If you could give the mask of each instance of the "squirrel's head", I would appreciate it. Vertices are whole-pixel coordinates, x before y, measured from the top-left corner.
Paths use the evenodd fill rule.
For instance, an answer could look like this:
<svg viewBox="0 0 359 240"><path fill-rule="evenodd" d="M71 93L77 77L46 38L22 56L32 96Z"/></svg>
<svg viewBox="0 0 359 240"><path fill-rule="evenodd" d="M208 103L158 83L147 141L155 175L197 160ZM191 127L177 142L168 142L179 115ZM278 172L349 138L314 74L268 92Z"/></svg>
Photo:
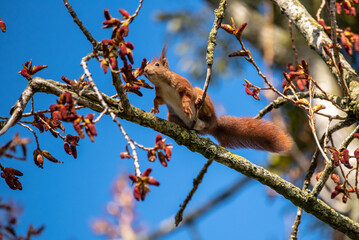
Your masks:
<svg viewBox="0 0 359 240"><path fill-rule="evenodd" d="M160 81L166 80L166 76L169 70L168 62L166 56L167 49L166 45L162 48L162 52L160 58L153 58L151 62L145 67L144 71L144 75L155 85Z"/></svg>

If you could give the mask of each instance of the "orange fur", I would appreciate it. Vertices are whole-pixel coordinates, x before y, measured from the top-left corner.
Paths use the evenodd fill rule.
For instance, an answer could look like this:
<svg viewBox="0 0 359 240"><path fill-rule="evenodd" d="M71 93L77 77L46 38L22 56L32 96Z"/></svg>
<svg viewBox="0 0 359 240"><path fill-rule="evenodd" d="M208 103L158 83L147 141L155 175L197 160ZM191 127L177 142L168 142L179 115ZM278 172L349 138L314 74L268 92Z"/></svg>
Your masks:
<svg viewBox="0 0 359 240"><path fill-rule="evenodd" d="M286 152L292 147L293 141L288 135L277 126L270 122L260 119L245 117L221 116L223 117L217 117L217 125L209 134L213 135L223 147L234 148L250 148L275 152Z"/></svg>

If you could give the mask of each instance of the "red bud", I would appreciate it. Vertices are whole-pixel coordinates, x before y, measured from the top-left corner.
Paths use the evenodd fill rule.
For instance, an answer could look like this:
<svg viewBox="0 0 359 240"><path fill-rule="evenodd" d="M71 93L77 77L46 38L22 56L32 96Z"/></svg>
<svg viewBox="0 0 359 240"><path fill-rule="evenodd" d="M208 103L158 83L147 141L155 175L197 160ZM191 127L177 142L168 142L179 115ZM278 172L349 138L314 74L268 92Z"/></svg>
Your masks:
<svg viewBox="0 0 359 240"><path fill-rule="evenodd" d="M167 161L170 161L172 154L172 147L167 146L165 149L166 157Z"/></svg>
<svg viewBox="0 0 359 240"><path fill-rule="evenodd" d="M158 157L161 164L165 167L167 167L168 163L167 165L165 154L164 156L164 153L159 151L157 154L158 154Z"/></svg>
<svg viewBox="0 0 359 240"><path fill-rule="evenodd" d="M50 161L56 163L64 163L58 160L49 153L48 151L44 150L41 152L44 157Z"/></svg>
<svg viewBox="0 0 359 240"><path fill-rule="evenodd" d="M135 175L131 174L129 174L129 177L132 182L137 182L137 177Z"/></svg>
<svg viewBox="0 0 359 240"><path fill-rule="evenodd" d="M160 185L160 183L152 177L149 177L148 180L148 184L158 186Z"/></svg>
<svg viewBox="0 0 359 240"><path fill-rule="evenodd" d="M140 201L141 197L142 199L141 195L142 195L140 190L138 186L136 185L134 188L133 194L135 199L138 201Z"/></svg>
<svg viewBox="0 0 359 240"><path fill-rule="evenodd" d="M7 32L6 31L6 25L4 21L0 20L0 28L3 33Z"/></svg>
<svg viewBox="0 0 359 240"><path fill-rule="evenodd" d="M104 15L106 20L110 20L112 18L110 14L108 9L106 9L108 8L104 9Z"/></svg>
<svg viewBox="0 0 359 240"><path fill-rule="evenodd" d="M148 168L143 172L142 177L148 177L152 171L152 168Z"/></svg>
<svg viewBox="0 0 359 240"><path fill-rule="evenodd" d="M331 173L331 178L335 184L336 183L338 186L340 183L340 179L338 175L333 173L332 175Z"/></svg>
<svg viewBox="0 0 359 240"><path fill-rule="evenodd" d="M119 11L123 16L123 18L127 19L128 17L129 19L130 15L126 10L120 8Z"/></svg>

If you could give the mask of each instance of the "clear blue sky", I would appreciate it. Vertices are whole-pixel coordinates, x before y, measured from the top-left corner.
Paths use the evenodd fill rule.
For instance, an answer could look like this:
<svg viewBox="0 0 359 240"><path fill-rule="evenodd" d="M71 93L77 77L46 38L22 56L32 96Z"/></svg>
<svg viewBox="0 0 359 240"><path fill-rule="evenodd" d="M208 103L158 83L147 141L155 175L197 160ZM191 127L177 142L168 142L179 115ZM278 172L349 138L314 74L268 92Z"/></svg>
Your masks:
<svg viewBox="0 0 359 240"><path fill-rule="evenodd" d="M39 134L41 147L66 163L60 165L45 161L44 169L37 168L33 163L31 154L35 147L34 140L29 146L29 158L27 162L20 162L12 160L0 160L4 166L19 168L25 174L21 179L23 191L13 191L7 187L4 181L0 182L1 196L7 199L11 199L24 207L19 228L22 234L30 223L38 226L45 223L46 229L38 240L83 239L99 239L91 233L90 224L95 218L105 216L105 204L111 200L110 189L114 180L121 174L134 172L132 161L120 159L119 155L124 149L126 144L118 128L110 120L108 116L96 125L99 134L94 143L90 142L88 138L81 140L78 149L78 159L74 159L64 153L62 141L54 138L49 133ZM46 0L30 1L20 0L15 2L11 1L1 1L0 16L7 24L7 32L0 35L0 44L1 62L0 67L1 95L0 116L8 116L9 111L28 82L18 74L22 64L31 59L35 65L44 64L50 66L38 74L39 76L60 81L62 75L76 80L84 72L79 64L82 57L91 52L91 46L75 24L65 8L62 1L50 1ZM287 239L296 209L291 203L281 197L270 200L267 196L267 188L253 181L228 201L204 217L196 224L203 239ZM167 168L162 167L159 162L149 163L144 152L139 150L142 170L153 167L152 175L161 182L161 187L154 187L144 202L137 204L138 218L150 229L155 229L161 221L175 214L192 185L192 181L206 161L201 155L191 152L184 147L174 144L173 157ZM194 12L203 6L203 1L158 0L154 1L145 0L142 10L131 26L128 40L134 43L135 66L139 66L142 57L150 59L161 51L165 41L166 26L153 21L156 10L192 9ZM253 71L248 70L245 75L218 85L209 91L214 102L224 106L228 114L253 116L267 103L255 101L244 93L242 86L242 78L253 79L253 83L261 83ZM75 1L70 1L81 20L97 40L110 38L111 30L102 28L103 8L109 8L112 15L119 17L118 8L124 8L132 14L137 7L138 1L131 0L123 1L108 0L104 1ZM222 191L233 182L244 176L218 163L213 163L188 208L194 209ZM130 136L146 146L153 146L156 132L133 124L122 121ZM104 75L97 62L92 61L89 67L99 88L110 95L114 94L109 73ZM129 96L132 104L147 111L151 110L154 91L144 90L144 97ZM266 153L257 151L239 150L235 152L260 165L266 165ZM37 110L45 109L55 102L55 97L42 94L35 97L35 106ZM0 144L5 144L17 131L24 137L33 137L30 133L18 125L0 138ZM190 239L190 235L185 228L163 239ZM187 74L176 69L176 61L172 46L169 46L168 57L173 70L187 77ZM303 239L317 239L318 234L311 234L305 220L301 228ZM160 116L165 118L166 109L162 106ZM211 27L213 19L208 19L208 28ZM73 126L65 125L71 133ZM197 39L204 42L208 39ZM172 138L166 141L173 143ZM309 217L305 214L304 219Z"/></svg>

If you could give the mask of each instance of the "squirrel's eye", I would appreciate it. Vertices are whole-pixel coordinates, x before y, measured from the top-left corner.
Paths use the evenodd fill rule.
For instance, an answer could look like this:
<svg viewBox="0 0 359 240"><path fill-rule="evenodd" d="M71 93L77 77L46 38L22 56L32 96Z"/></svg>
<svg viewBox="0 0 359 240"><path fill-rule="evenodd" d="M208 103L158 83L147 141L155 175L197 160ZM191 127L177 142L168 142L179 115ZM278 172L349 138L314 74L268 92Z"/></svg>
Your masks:
<svg viewBox="0 0 359 240"><path fill-rule="evenodd" d="M159 66L159 63L155 63L155 66Z"/></svg>

